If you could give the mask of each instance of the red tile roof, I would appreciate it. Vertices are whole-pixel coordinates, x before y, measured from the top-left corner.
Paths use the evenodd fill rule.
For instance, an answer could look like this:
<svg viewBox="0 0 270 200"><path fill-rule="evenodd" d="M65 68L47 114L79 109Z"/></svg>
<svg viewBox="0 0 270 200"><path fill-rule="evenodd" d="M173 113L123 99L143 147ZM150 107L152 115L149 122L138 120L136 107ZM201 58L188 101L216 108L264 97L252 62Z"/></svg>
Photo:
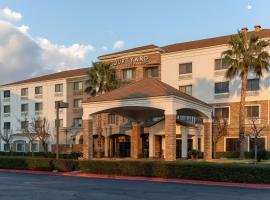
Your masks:
<svg viewBox="0 0 270 200"><path fill-rule="evenodd" d="M211 106L196 98L182 92L169 85L154 78L148 78L140 81L135 82L114 90L112 91L99 96L93 97L91 97L84 101L85 102L99 102L106 101L121 100L139 98L155 97L164 96L175 96L183 98L187 100L193 101L207 106Z"/></svg>
<svg viewBox="0 0 270 200"><path fill-rule="evenodd" d="M76 77L86 75L86 73L89 68L82 68L78 69L65 71L60 72L46 75L33 78L20 81L6 84L0 86L7 86L21 84L36 82L52 80L65 78L72 77Z"/></svg>

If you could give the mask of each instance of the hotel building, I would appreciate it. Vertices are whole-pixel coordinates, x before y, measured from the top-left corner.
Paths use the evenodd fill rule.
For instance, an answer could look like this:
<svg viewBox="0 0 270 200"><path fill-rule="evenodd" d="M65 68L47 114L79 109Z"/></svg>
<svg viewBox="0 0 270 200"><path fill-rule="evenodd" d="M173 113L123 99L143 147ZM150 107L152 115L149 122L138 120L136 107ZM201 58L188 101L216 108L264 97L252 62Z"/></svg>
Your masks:
<svg viewBox="0 0 270 200"><path fill-rule="evenodd" d="M217 152L238 152L238 119L241 83L239 77L229 82L225 77L227 66L222 62L221 53L228 48L227 44L230 38L229 34L228 36L219 37L175 44L159 47L155 45L149 45L101 56L99 58L100 62L110 63L116 70L118 79L122 80L126 85L120 88L96 97L83 96L82 110L78 111L83 121L83 151L85 159L90 159L94 157L128 157L137 158L141 157L160 158L171 160L178 158L186 158L189 150L196 149L204 152L204 157L209 160L212 156L212 117L218 113L228 121L229 134L219 140L217 146ZM258 124L269 126L270 99L269 78L268 71L260 80L249 73L246 104L247 125L252 117L259 118ZM16 124L12 109L10 109L11 116L7 116L5 105L11 104L17 109L17 116L20 116L21 100L20 92L24 85L23 81L18 83L1 86L1 118L2 130L7 119ZM63 101L72 102L74 97L71 80L76 79L76 76L72 77L75 69L69 78L64 78L64 87L67 92L63 94ZM63 110L63 127L72 127L74 109ZM39 82L29 82L29 87L35 88L40 84L48 83L52 89L47 92L47 98L53 100L53 81L44 79ZM265 129L260 140L260 148L269 149L270 145L269 131ZM263 39L270 39L270 30L256 26L254 31L246 34L256 33ZM246 151L251 151L254 147L254 139L246 136ZM54 110L49 108L51 119L55 119ZM11 100L6 99L6 94L10 89ZM38 99L33 95L33 103L38 103ZM87 78L84 73L82 77ZM68 89L70 84L71 90Z"/></svg>

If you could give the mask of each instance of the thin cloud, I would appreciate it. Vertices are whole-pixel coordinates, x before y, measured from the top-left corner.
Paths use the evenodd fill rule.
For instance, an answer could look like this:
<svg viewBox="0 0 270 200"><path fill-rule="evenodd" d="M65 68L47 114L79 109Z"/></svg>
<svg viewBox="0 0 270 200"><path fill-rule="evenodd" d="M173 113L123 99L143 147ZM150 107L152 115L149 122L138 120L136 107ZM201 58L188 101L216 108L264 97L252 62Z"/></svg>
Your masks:
<svg viewBox="0 0 270 200"><path fill-rule="evenodd" d="M125 43L123 40L118 40L114 43L113 48L114 49L120 49L124 47Z"/></svg>
<svg viewBox="0 0 270 200"><path fill-rule="evenodd" d="M22 19L23 17L21 13L16 11L11 10L11 9L6 7L6 8L0 10L0 13L1 17L7 20L12 21L18 21Z"/></svg>
<svg viewBox="0 0 270 200"><path fill-rule="evenodd" d="M252 8L251 4L250 6L249 4L247 7L248 10L251 10Z"/></svg>

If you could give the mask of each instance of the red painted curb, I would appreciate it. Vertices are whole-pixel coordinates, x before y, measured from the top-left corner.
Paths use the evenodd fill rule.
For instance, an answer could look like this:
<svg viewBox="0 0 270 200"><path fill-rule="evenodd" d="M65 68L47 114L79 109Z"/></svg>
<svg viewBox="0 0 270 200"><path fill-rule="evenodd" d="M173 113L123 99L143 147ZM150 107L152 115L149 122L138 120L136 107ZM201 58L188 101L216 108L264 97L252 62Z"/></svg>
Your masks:
<svg viewBox="0 0 270 200"><path fill-rule="evenodd" d="M193 180L182 179L164 178L151 177L131 176L119 176L115 175L97 174L90 174L75 172L58 172L40 171L26 170L4 169L0 169L0 172L4 172L23 173L33 174L48 175L57 175L73 177L81 177L92 178L105 179L126 180L148 181L154 182L173 183L182 183L198 185L209 185L216 186L237 187L250 188L265 189L270 189L270 184L256 184L242 183L220 182L211 181Z"/></svg>

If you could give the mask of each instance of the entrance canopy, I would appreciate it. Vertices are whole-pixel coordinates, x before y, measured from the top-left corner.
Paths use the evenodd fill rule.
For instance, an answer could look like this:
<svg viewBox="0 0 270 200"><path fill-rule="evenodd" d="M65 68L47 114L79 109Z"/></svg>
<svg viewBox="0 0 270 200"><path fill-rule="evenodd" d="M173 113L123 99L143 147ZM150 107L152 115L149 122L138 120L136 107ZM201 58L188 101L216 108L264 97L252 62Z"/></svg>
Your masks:
<svg viewBox="0 0 270 200"><path fill-rule="evenodd" d="M162 115L188 113L195 113L199 115L204 118L210 119L212 107L204 102L180 91L167 84L162 82L157 79L153 78L149 78L136 82L130 84L102 95L90 98L83 102L83 119L85 120L89 119L89 116L103 112L114 113L128 116L132 118L137 121L141 121L145 120L145 118L153 116Z"/></svg>

